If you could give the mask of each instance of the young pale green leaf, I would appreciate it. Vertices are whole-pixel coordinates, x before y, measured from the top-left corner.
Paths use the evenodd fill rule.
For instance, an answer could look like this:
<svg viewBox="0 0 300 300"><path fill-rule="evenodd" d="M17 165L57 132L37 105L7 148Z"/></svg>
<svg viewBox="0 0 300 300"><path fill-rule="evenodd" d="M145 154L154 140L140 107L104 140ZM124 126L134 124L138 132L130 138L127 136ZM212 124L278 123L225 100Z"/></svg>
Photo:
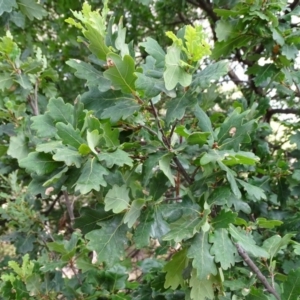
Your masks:
<svg viewBox="0 0 300 300"><path fill-rule="evenodd" d="M8 264L21 278L26 278L33 274L34 265L33 261L30 261L29 256L29 254L25 254L23 258L23 261L21 266L15 261L9 261Z"/></svg>
<svg viewBox="0 0 300 300"><path fill-rule="evenodd" d="M19 58L21 53L20 53L21 51L17 44L14 42L10 34L6 34L8 35L1 38L0 39L0 53L5 56L6 56L12 60L20 59ZM12 69L11 70L12 72Z"/></svg>
<svg viewBox="0 0 300 300"><path fill-rule="evenodd" d="M207 279L199 280L196 270L194 268L189 284L190 288L191 286L191 291L190 296L192 300L203 300L214 299L214 290L213 281Z"/></svg>
<svg viewBox="0 0 300 300"><path fill-rule="evenodd" d="M114 165L121 166L127 165L130 167L134 166L133 165L133 161L130 157L128 153L118 148L116 151L112 152L102 152L99 154L98 155L98 159L101 161L105 161L108 168L110 168Z"/></svg>
<svg viewBox="0 0 300 300"><path fill-rule="evenodd" d="M85 156L89 154L90 154L91 151L88 145L86 144L81 144L78 149L78 153L83 156Z"/></svg>
<svg viewBox="0 0 300 300"><path fill-rule="evenodd" d="M208 278L208 276L217 274L217 270L216 266L214 262L214 257L210 254L210 250L211 246L208 242L208 233L200 232L194 237L190 247L188 250L187 256L193 260L192 265L197 271L197 278L200 280L204 280Z"/></svg>
<svg viewBox="0 0 300 300"><path fill-rule="evenodd" d="M213 245L210 250L210 253L215 256L215 262L220 263L223 270L226 270L235 264L235 256L237 255L237 251L235 246L233 244L228 235L228 231L223 228L221 228L214 231L214 234L210 240L210 242L213 242Z"/></svg>
<svg viewBox="0 0 300 300"><path fill-rule="evenodd" d="M253 256L258 257L270 258L268 253L264 248L256 246L254 240L251 235L248 234L244 231L238 228L231 224L229 226L229 231L232 237L233 238L246 250L244 251L250 252Z"/></svg>
<svg viewBox="0 0 300 300"><path fill-rule="evenodd" d="M177 289L179 285L184 286L184 280L182 274L184 270L187 266L188 265L187 250L188 249L184 248L173 255L171 260L167 262L163 269L164 272L166 272L166 276L164 286L167 290L170 286L171 289L176 290Z"/></svg>
<svg viewBox="0 0 300 300"><path fill-rule="evenodd" d="M130 208L126 213L124 217L124 224L128 223L127 224L129 228L133 228L132 227L138 219L141 213L141 211L145 203L145 200L143 199L136 199L131 203Z"/></svg>
<svg viewBox="0 0 300 300"><path fill-rule="evenodd" d="M27 16L30 20L33 20L35 18L39 20L40 20L48 14L46 10L39 4L36 1L32 0L18 0L18 4L19 8L23 14Z"/></svg>
<svg viewBox="0 0 300 300"><path fill-rule="evenodd" d="M73 113L74 108L70 103L65 104L62 98L53 98L52 100L51 98L47 107L48 111L47 115L54 121L57 122L62 122L66 124L71 123L69 124L73 124L74 120Z"/></svg>
<svg viewBox="0 0 300 300"><path fill-rule="evenodd" d="M166 68L164 72L164 78L167 90L171 90L175 88L178 82L179 83L184 87L188 86L191 84L192 80L192 75L186 72L182 66L181 67L181 62L180 55L181 51L180 47L174 45L170 47L169 47L167 51L167 55L165 57Z"/></svg>
<svg viewBox="0 0 300 300"><path fill-rule="evenodd" d="M160 168L166 176L170 181L173 187L174 185L175 187L175 182L174 177L171 170L170 164L172 159L174 155L171 153L166 153L159 161L159 166Z"/></svg>
<svg viewBox="0 0 300 300"><path fill-rule="evenodd" d="M258 201L262 199L266 200L266 196L263 190L263 189L260 188L256 186L250 184L246 182L239 179L236 180L243 186L243 187L247 193L250 199L251 199L254 201Z"/></svg>
<svg viewBox="0 0 300 300"><path fill-rule="evenodd" d="M165 64L165 55L166 55L164 51L158 43L153 39L149 37L147 37L145 42L140 43L140 46L144 47L146 52L152 56L156 61L155 65L156 65L157 68L163 68Z"/></svg>
<svg viewBox="0 0 300 300"><path fill-rule="evenodd" d="M212 225L215 229L228 228L229 224L234 223L236 219L237 215L238 214L231 211L232 210L228 211L222 210L212 221Z"/></svg>
<svg viewBox="0 0 300 300"><path fill-rule="evenodd" d="M53 171L58 168L62 165L60 162L56 162L52 160L52 155L44 153L32 152L27 156L27 157L20 160L19 159L19 163L20 167L25 168L29 173L33 172L37 174L38 175L43 175L51 173Z"/></svg>
<svg viewBox="0 0 300 300"><path fill-rule="evenodd" d="M76 149L77 149L81 146L80 145L85 143L86 141L81 137L80 132L77 128L76 131L71 124L65 124L61 122L59 122L56 124L57 132L58 136L62 139L63 144L72 146L73 147Z"/></svg>
<svg viewBox="0 0 300 300"><path fill-rule="evenodd" d="M87 80L86 84L89 88L94 87L98 87L98 89L102 92L104 92L110 89L111 84L109 80L103 76L103 73L94 68L92 65L78 60L72 59L66 62L66 64L67 64L73 68L76 69L75 75L79 78Z"/></svg>
<svg viewBox="0 0 300 300"><path fill-rule="evenodd" d="M70 166L75 165L77 169L78 168L81 166L83 158L82 157L79 152L69 147L62 147L64 148L59 148L53 156L53 159L56 161L60 161L64 162L67 166Z"/></svg>
<svg viewBox="0 0 300 300"><path fill-rule="evenodd" d="M14 8L17 8L17 5L16 0L5 0L3 3L3 0L0 6L0 17L4 12L8 12L8 13L12 12L13 7Z"/></svg>
<svg viewBox="0 0 300 300"><path fill-rule="evenodd" d="M184 38L186 41L186 45L188 57L188 59L194 62L198 61L205 56L211 54L210 48L209 44L205 41L205 35L204 35L202 26L198 25L194 27L188 24L185 28L185 33Z"/></svg>
<svg viewBox="0 0 300 300"><path fill-rule="evenodd" d="M97 147L101 137L99 134L98 130L94 129L96 130L91 131L93 132L87 131L87 142L89 147L93 153L98 154L97 150L95 148Z"/></svg>
<svg viewBox="0 0 300 300"><path fill-rule="evenodd" d="M284 289L281 299L284 300L288 300L299 299L300 291L300 269L298 268L299 269L290 271L287 277L287 279L283 284L283 291Z"/></svg>
<svg viewBox="0 0 300 300"><path fill-rule="evenodd" d="M283 222L278 220L268 220L265 218L258 218L257 217L256 222L260 228L267 228L271 229L275 227L280 226L284 223Z"/></svg>
<svg viewBox="0 0 300 300"><path fill-rule="evenodd" d="M82 169L81 174L76 183L75 190L81 192L82 194L86 194L93 190L99 191L100 190L100 186L107 186L107 183L103 177L104 175L108 175L109 173L106 169L97 162L96 158L92 158L87 160Z"/></svg>
<svg viewBox="0 0 300 300"><path fill-rule="evenodd" d="M104 200L105 204L105 211L107 211L112 210L115 214L119 213L128 208L130 199L129 196L129 191L125 185L120 186L114 185L108 192L106 195Z"/></svg>
<svg viewBox="0 0 300 300"><path fill-rule="evenodd" d="M107 56L107 54L111 52L111 51L106 45L104 36L96 29L89 25L90 24L85 24L87 30L83 31L84 36L89 40L90 44L89 43L89 48L93 54L101 60L106 60Z"/></svg>
<svg viewBox="0 0 300 300"><path fill-rule="evenodd" d="M96 251L97 255L97 259L99 263L104 262L109 266L112 266L118 262L124 256L125 252L124 250L128 240L126 235L127 231L127 225L123 224L122 216L117 216L112 219L110 219L105 222L99 222L101 229L91 231L85 236L89 241L86 247L92 251Z"/></svg>
<svg viewBox="0 0 300 300"><path fill-rule="evenodd" d="M111 80L112 84L116 89L120 89L124 93L135 93L135 82L136 78L135 71L135 63L132 57L128 55L126 55L122 58L118 55L114 53L109 53L106 58L112 61L112 66L107 70L103 73L105 77Z"/></svg>

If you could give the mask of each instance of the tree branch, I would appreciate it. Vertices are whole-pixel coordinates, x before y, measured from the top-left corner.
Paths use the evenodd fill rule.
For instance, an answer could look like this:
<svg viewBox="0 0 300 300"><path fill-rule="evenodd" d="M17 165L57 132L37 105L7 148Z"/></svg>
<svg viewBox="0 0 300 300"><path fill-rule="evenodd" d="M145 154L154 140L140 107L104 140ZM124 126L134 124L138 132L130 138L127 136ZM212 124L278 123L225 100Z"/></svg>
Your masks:
<svg viewBox="0 0 300 300"><path fill-rule="evenodd" d="M280 298L275 289L269 283L266 278L255 264L250 258L244 249L237 243L235 243L235 245L239 254L243 259L244 261L257 276L257 277L262 283L269 293L274 295L276 299L280 300Z"/></svg>
<svg viewBox="0 0 300 300"><path fill-rule="evenodd" d="M300 1L300 0L295 0L289 5L289 9L292 11L299 5Z"/></svg>
<svg viewBox="0 0 300 300"><path fill-rule="evenodd" d="M169 140L166 136L164 131L161 125L156 109L152 101L153 100L150 100L151 108L157 122L159 130L161 133L163 142L168 149L169 151L172 148ZM173 160L177 167L179 172L180 172L188 183L188 184L192 184L193 182L193 181L188 174L176 156L175 157L174 155Z"/></svg>
<svg viewBox="0 0 300 300"><path fill-rule="evenodd" d="M219 20L219 18L215 13L213 10L213 6L212 5L209 1L203 0L198 0L197 5L198 3L198 7L200 7L211 19L214 23ZM188 1L188 2L192 3L189 1Z"/></svg>
<svg viewBox="0 0 300 300"><path fill-rule="evenodd" d="M69 199L69 197L67 191L63 191L63 193L65 200L66 205L69 217L70 217L71 225L72 227L75 219L73 210L73 206Z"/></svg>
<svg viewBox="0 0 300 300"><path fill-rule="evenodd" d="M268 124L269 123L271 119L274 114L300 114L300 109L295 109L291 108L283 109L277 108L279 109L269 109L266 114L265 116L265 120Z"/></svg>

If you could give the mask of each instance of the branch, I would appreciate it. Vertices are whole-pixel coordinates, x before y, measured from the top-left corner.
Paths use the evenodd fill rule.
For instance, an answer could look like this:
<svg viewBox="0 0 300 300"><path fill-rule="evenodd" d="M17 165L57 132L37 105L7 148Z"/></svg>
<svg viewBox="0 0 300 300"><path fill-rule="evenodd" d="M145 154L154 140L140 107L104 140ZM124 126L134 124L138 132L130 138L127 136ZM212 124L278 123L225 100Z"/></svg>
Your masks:
<svg viewBox="0 0 300 300"><path fill-rule="evenodd" d="M192 184L193 182L193 181L188 174L176 156L173 159L173 160L177 167L179 172L180 172L188 183L188 184Z"/></svg>
<svg viewBox="0 0 300 300"><path fill-rule="evenodd" d="M151 99L150 101L151 107L156 120L158 125L159 130L161 133L163 142L170 152L171 149L172 148L169 140L166 136L164 131L161 125L156 109ZM176 156L173 159L173 160L177 167L179 172L180 172L188 183L192 185L193 181L188 174Z"/></svg>
<svg viewBox="0 0 300 300"><path fill-rule="evenodd" d="M300 109L295 109L291 108L283 109L277 108L279 109L269 109L266 114L265 116L265 120L268 124L269 123L271 119L274 114L300 114Z"/></svg>
<svg viewBox="0 0 300 300"><path fill-rule="evenodd" d="M161 132L162 136L162 139L165 144L169 150L171 149L171 145L169 141L164 132L159 119L156 109L151 99L150 101L151 107L154 115L157 122L158 127L160 132Z"/></svg>
<svg viewBox="0 0 300 300"><path fill-rule="evenodd" d="M275 289L269 283L266 278L255 264L250 258L246 252L239 244L235 243L235 245L239 254L243 259L244 261L257 276L257 277L262 283L269 293L274 295L276 299L280 300L280 298Z"/></svg>
<svg viewBox="0 0 300 300"><path fill-rule="evenodd" d="M290 3L289 7L290 11L292 11L299 5L300 1L300 0L295 0L291 3ZM286 11L286 13L290 13L288 12Z"/></svg>
<svg viewBox="0 0 300 300"><path fill-rule="evenodd" d="M53 209L56 203L61 196L63 194L60 192L51 204L45 211L41 211L41 214L45 214L43 215L48 216Z"/></svg>
<svg viewBox="0 0 300 300"><path fill-rule="evenodd" d="M198 7L200 7L211 19L214 23L218 21L219 19L219 18L215 13L213 10L213 6L212 5L209 1L203 0L198 0ZM190 2L189 0L188 3L189 1L192 5L194 1Z"/></svg>
<svg viewBox="0 0 300 300"><path fill-rule="evenodd" d="M70 219L71 223L71 227L72 226L75 219L73 210L73 206L69 199L69 197L67 191L63 191L63 194L65 198L65 201L67 209Z"/></svg>

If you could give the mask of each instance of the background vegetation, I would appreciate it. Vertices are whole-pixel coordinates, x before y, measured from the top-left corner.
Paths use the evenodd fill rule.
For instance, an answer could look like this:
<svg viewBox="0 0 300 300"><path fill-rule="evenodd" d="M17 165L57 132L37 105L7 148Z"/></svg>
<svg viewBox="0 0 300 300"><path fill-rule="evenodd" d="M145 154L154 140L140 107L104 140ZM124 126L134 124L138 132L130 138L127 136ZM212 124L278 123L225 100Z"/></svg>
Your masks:
<svg viewBox="0 0 300 300"><path fill-rule="evenodd" d="M180 0L90 1L86 3L68 0L59 1L5 0L0 3L0 237L0 299L241 299L300 299L300 208L299 203L300 163L299 99L300 95L299 48L299 1L269 0Z"/></svg>

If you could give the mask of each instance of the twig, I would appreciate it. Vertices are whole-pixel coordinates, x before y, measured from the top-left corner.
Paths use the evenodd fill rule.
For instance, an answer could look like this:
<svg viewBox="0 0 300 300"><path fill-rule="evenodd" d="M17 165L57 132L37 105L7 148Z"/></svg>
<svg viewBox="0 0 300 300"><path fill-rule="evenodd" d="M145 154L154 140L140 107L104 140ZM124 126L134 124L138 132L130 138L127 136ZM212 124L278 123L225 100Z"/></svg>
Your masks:
<svg viewBox="0 0 300 300"><path fill-rule="evenodd" d="M36 79L34 93L34 102L35 110L34 112L36 116L39 115L38 97L38 79Z"/></svg>
<svg viewBox="0 0 300 300"><path fill-rule="evenodd" d="M62 194L61 192L60 192L51 204L45 211L41 211L41 214L45 214L43 215L48 216L50 212L51 212L55 205L58 200Z"/></svg>
<svg viewBox="0 0 300 300"><path fill-rule="evenodd" d="M265 115L265 117L264 117L267 123L269 123L271 119L274 114L300 114L300 109L289 108L283 109L279 108L277 109L269 109Z"/></svg>
<svg viewBox="0 0 300 300"><path fill-rule="evenodd" d="M244 249L237 243L235 243L235 245L239 254L243 259L244 261L257 276L257 277L262 283L269 293L274 295L276 299L280 300L280 298L275 289L269 283L266 278L255 264L250 258Z"/></svg>
<svg viewBox="0 0 300 300"><path fill-rule="evenodd" d="M165 197L164 201L175 201L182 200L182 198L183 197L179 196L178 197L166 198Z"/></svg>
<svg viewBox="0 0 300 300"><path fill-rule="evenodd" d="M173 161L174 161L179 171L183 176L188 183L188 184L192 184L193 183L193 179L191 178L190 177L176 156L174 158L173 156Z"/></svg>
<svg viewBox="0 0 300 300"><path fill-rule="evenodd" d="M35 83L34 96L30 95L28 95L27 99L29 103L29 104L31 107L34 115L37 116L39 115L38 98L38 81L37 79Z"/></svg>
<svg viewBox="0 0 300 300"><path fill-rule="evenodd" d="M177 124L177 120L175 120L174 125L173 123L170 133L169 138L170 142L172 137Z"/></svg>
<svg viewBox="0 0 300 300"><path fill-rule="evenodd" d="M160 122L156 109L151 99L150 101L151 107L156 120L157 120L158 128L162 135L162 139L166 146L167 146L168 150L172 150L171 147L171 145L169 139L167 138L163 129ZM192 184L193 182L193 181L188 174L176 156L175 157L174 155L173 160L177 167L179 171L183 176L188 183L188 184Z"/></svg>
<svg viewBox="0 0 300 300"><path fill-rule="evenodd" d="M63 191L63 194L65 198L65 201L68 213L70 218L71 224L72 226L75 219L73 210L73 206L69 199L69 197L67 191Z"/></svg>
<svg viewBox="0 0 300 300"><path fill-rule="evenodd" d="M160 132L161 132L163 141L165 143L169 150L171 149L171 146L169 141L165 134L160 122L156 109L151 99L150 101L151 107L154 115L157 122L158 127Z"/></svg>

